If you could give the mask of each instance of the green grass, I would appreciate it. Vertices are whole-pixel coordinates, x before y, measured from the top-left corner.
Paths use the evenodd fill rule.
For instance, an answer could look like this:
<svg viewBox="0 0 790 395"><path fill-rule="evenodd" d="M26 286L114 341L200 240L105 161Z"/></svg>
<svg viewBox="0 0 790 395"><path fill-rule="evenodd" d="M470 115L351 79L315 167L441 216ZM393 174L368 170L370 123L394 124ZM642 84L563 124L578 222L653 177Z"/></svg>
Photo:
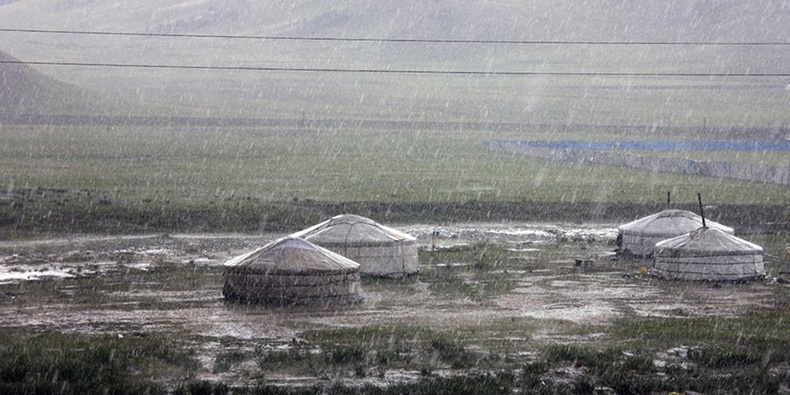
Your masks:
<svg viewBox="0 0 790 395"><path fill-rule="evenodd" d="M154 335L121 339L110 336L53 333L25 334L12 331L4 331L0 348L0 392L7 393L118 394L165 393L165 387L157 380L189 379L198 366L193 351L165 338Z"/></svg>
<svg viewBox="0 0 790 395"><path fill-rule="evenodd" d="M519 205L535 205L538 210L512 216L548 220L617 215L616 205L660 205L667 191L672 191L675 202L694 203L696 192L703 192L707 204L766 207L770 210L790 206L787 186L756 184L740 181L657 173L595 165L550 162L490 152L480 144L485 139L540 137L552 132L538 127L525 131L445 130L326 128L227 127L215 128L6 126L0 136L0 229L9 236L21 232L126 232L188 230L192 231L294 229L316 222L331 214L323 206L345 203L351 208L373 202L385 205L423 205L436 207L468 204L460 214L479 220L507 218L503 210L520 210ZM412 207L393 214L398 220L414 220L431 216ZM473 207L476 203L501 205L491 210ZM594 138L607 132L593 129L587 137ZM787 211L775 220L786 221ZM574 135L573 129L558 134Z"/></svg>
<svg viewBox="0 0 790 395"><path fill-rule="evenodd" d="M499 363L499 356L492 353L468 350L465 344L475 342L471 333L441 333L422 327L404 325L395 327L363 327L347 329L312 329L304 332L305 343L292 342L286 351L268 351L261 353L256 357L260 368L266 371L286 371L295 374L309 374L319 376L354 369L357 376L380 373L390 369L413 369L417 367L427 373L441 368L464 369L490 367Z"/></svg>
<svg viewBox="0 0 790 395"><path fill-rule="evenodd" d="M634 151L633 153L645 156L666 157L676 157L696 160L699 161L724 161L766 165L781 167L788 166L788 151Z"/></svg>
<svg viewBox="0 0 790 395"><path fill-rule="evenodd" d="M790 341L787 326L782 324L790 317L790 313L780 310L774 311L759 311L734 319L718 317L687 319L632 319L626 320L615 326L615 333L618 337L628 339L635 344L643 344L649 347L662 347L676 345L682 342L728 347L753 347L755 351L764 350L768 346L775 348L786 355L779 357L779 361L786 361L788 348L780 346Z"/></svg>
<svg viewBox="0 0 790 395"><path fill-rule="evenodd" d="M118 204L143 205L144 198L155 206L186 201L222 203L223 199L245 197L277 202L288 201L294 198L324 201L352 201L437 202L479 200L511 201L515 200L625 202L646 200L646 196L666 190L704 189L711 202L753 203L786 201L786 186L759 186L760 194L742 193L744 182L652 173L607 167L543 162L532 159L489 152L481 146L482 139L499 137L494 132L410 130L268 130L229 128L217 130L211 128L160 130L153 128L119 128L108 130L67 127L62 129L7 132L0 136L3 163L0 181L7 194L19 189L41 187L78 191L84 189Z"/></svg>
<svg viewBox="0 0 790 395"><path fill-rule="evenodd" d="M274 351L257 354L259 367L265 372L290 372L296 374L342 375L341 371L354 371L357 378L389 369L421 367L425 377L415 382L393 383L385 387L351 386L337 382L293 387L269 386L263 382L255 386L232 386L189 379L197 364L188 346L158 336L120 339L106 336L47 334L21 336L15 332L3 335L1 372L4 391L58 391L62 393L139 393L164 393L166 388L151 378L167 375L185 375L173 393L197 394L232 388L234 393L300 393L330 384L333 393L432 393L448 391L455 393L586 393L597 387L610 387L618 393L643 393L691 390L708 393L768 393L777 391L790 375L780 368L789 362L787 334L776 326L788 318L787 312L753 313L741 318L721 320L722 329L711 326L712 319L646 319L622 321L615 326L611 337L598 345L543 345L536 360L516 363L468 349L462 342L448 335L414 327L387 328L375 327L323 330L305 332L312 345L295 344L287 351ZM216 355L215 370L222 371L249 358L247 354L229 350ZM687 359L658 365L654 362L663 350L683 344L689 350ZM456 369L482 368L485 372L437 378L432 371L440 366ZM570 380L561 373L571 367L584 373ZM747 340L741 335L746 328L753 336ZM654 343L644 341L647 336L660 338Z"/></svg>

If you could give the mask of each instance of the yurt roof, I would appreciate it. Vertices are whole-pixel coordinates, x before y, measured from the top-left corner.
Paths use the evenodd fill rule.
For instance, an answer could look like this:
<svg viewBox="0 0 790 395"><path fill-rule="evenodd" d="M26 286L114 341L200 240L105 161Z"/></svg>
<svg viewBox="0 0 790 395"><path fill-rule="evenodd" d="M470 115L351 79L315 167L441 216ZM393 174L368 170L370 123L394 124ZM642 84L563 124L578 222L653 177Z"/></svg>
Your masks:
<svg viewBox="0 0 790 395"><path fill-rule="evenodd" d="M398 230L382 225L368 218L351 214L342 214L328 220L296 233L290 236L303 238L314 243L325 245L340 244L350 245L359 244L389 244L393 243L415 241L414 237Z"/></svg>
<svg viewBox="0 0 790 395"><path fill-rule="evenodd" d="M690 211L672 209L668 209L657 213L641 218L618 227L621 232L625 233L659 237L664 236L671 237L693 231L702 227L702 217ZM734 233L733 229L724 225L709 220L705 220L707 227L711 228L715 228L727 233Z"/></svg>
<svg viewBox="0 0 790 395"><path fill-rule="evenodd" d="M668 256L693 256L698 255L702 256L719 255L753 255L762 254L763 248L760 246L732 235L724 232L716 228L706 227L702 227L694 231L669 239L658 242L654 247L655 255Z"/></svg>
<svg viewBox="0 0 790 395"><path fill-rule="evenodd" d="M344 272L359 270L359 263L300 238L289 236L272 242L260 248L234 258L224 263L228 269L256 272L303 274Z"/></svg>

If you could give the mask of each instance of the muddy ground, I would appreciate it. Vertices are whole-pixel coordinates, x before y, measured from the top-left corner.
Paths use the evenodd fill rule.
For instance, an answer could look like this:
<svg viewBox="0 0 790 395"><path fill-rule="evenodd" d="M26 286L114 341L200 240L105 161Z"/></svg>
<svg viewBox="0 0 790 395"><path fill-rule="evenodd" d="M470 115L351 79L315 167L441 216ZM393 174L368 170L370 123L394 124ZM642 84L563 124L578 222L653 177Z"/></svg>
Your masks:
<svg viewBox="0 0 790 395"><path fill-rule="evenodd" d="M258 347L279 348L300 337L305 328L343 328L405 325L426 327L441 333L463 328L485 327L487 323L526 319L535 324L529 334L529 341L541 343L590 342L603 335L607 324L621 317L656 316L680 317L737 316L757 308L775 306L777 296L787 298L788 285L765 282L730 284L683 283L656 281L640 274L640 268L650 264L636 260L619 260L614 254L615 225L456 224L447 226L411 225L396 227L415 236L426 251L484 242L507 246L511 255L502 268L515 283L503 291L473 297L442 294L419 276L394 283L369 279L362 281L364 303L344 306L276 307L231 305L223 302L221 268L224 261L284 235L273 233L254 235L183 234L104 237L71 235L56 239L0 242L0 328L37 332L98 333L128 336L157 332L194 340L199 350L199 378L235 381L254 378L257 367L243 364L223 373L214 370L215 357L231 339L239 342L254 341ZM574 334L556 329L565 325L585 326L595 329ZM474 271L467 272L463 282L473 287L478 280ZM448 262L440 265L463 267L472 262ZM270 374L266 379L288 381L294 379ZM576 266L577 258L589 261L590 266ZM387 373L418 377L418 372ZM479 336L503 336L500 332Z"/></svg>

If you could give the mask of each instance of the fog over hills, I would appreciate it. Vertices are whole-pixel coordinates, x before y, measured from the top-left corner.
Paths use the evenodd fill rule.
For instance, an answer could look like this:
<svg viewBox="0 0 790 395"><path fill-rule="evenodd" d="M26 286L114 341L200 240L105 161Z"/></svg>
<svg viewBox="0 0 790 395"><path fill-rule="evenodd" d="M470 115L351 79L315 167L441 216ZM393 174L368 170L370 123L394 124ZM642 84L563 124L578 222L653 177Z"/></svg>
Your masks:
<svg viewBox="0 0 790 395"><path fill-rule="evenodd" d="M714 114L706 117L726 123L755 116L727 119L729 111L716 103L759 105L771 111L787 104L786 79L644 78L570 78L550 76L554 73L787 73L790 56L787 46L721 45L582 45L315 41L240 38L124 36L31 33L0 31L0 49L23 61L274 69L280 70L205 70L131 67L35 66L36 70L54 78L89 89L121 95L150 113L208 116L334 116L338 114L379 118L498 119L520 121L570 122L591 116L620 123L697 122L708 107L692 108L692 114L679 114L693 103L712 102ZM0 28L83 31L322 38L632 42L790 43L790 2L767 0L750 1L678 0L647 3L622 0L589 0L584 2L436 0L314 2L310 1L186 1L176 0L120 2L45 0L0 1ZM472 71L477 72L545 72L550 75L522 77L305 72L286 71L307 69ZM617 107L602 109L600 103L582 102L580 97L613 100ZM685 95L690 87L706 89L717 93ZM773 124L790 121L770 116L764 122Z"/></svg>
<svg viewBox="0 0 790 395"><path fill-rule="evenodd" d="M25 64L11 63L0 63L0 114L6 115L13 114L82 114L94 112L99 104L98 97L84 89L54 79L38 72ZM19 61L0 50L0 62L17 62Z"/></svg>
<svg viewBox="0 0 790 395"><path fill-rule="evenodd" d="M359 0L336 2L290 1L257 2L252 0L198 1L173 0L122 2L105 2L85 0L7 0L0 3L4 27L162 32L367 37L440 39L576 40L651 41L744 41L789 40L790 34L786 25L790 5L785 1L761 0L746 2L731 0L672 0L649 4L624 0L588 0L581 2L560 2L544 0L521 1L440 0L428 2L413 0L372 2Z"/></svg>

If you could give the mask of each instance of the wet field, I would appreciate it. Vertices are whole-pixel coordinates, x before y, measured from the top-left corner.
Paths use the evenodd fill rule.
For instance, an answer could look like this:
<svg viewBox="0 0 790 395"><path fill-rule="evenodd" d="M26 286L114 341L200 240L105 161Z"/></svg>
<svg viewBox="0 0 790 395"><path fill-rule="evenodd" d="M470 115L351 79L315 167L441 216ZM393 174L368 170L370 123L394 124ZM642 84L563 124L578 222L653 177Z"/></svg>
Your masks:
<svg viewBox="0 0 790 395"><path fill-rule="evenodd" d="M265 370L252 356L293 348L294 341L326 346L328 340L320 333L385 328L393 333L416 330L450 337L481 353L501 353L522 362L532 359L537 348L553 344L593 344L611 339L608 328L618 320L645 317L738 317L758 309L771 309L788 296L788 285L765 282L738 284L681 283L652 280L640 273L650 262L620 259L613 253L616 228L612 225L457 224L441 226L415 225L397 227L419 239L421 274L404 280L362 279L362 303L350 305L296 306L279 307L229 304L222 299L222 263L231 258L284 235L280 234L242 235L150 235L115 237L72 236L56 239L0 242L0 313L4 318L0 326L7 331L33 333L63 333L129 337L162 336L177 339L194 351L199 364L191 374L196 378L237 382L261 378ZM321 378L302 371L265 371L269 382L312 382ZM421 376L418 369L393 365L371 381L410 380ZM231 351L244 355L238 362L219 369L220 357ZM335 372L333 376L359 382L359 374ZM434 368L455 372L439 363Z"/></svg>

